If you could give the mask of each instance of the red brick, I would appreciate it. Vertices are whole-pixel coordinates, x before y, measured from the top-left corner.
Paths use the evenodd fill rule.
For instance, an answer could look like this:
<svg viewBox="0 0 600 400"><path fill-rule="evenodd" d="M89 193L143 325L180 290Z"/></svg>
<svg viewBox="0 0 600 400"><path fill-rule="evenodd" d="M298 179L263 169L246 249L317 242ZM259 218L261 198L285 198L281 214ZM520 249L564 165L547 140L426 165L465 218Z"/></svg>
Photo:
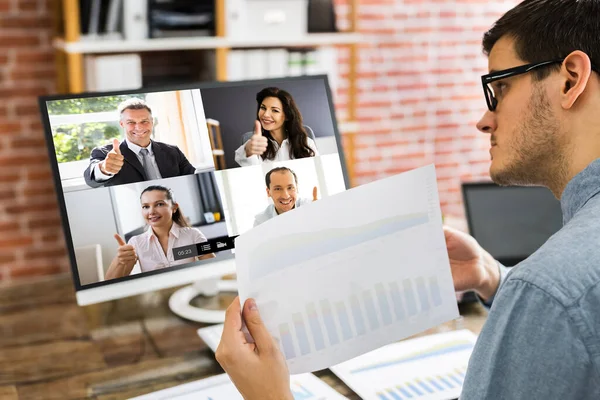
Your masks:
<svg viewBox="0 0 600 400"><path fill-rule="evenodd" d="M22 129L22 125L18 122L1 122L0 120L0 135L8 135L6 134L13 135L18 134Z"/></svg>
<svg viewBox="0 0 600 400"><path fill-rule="evenodd" d="M30 229L34 229L40 227L60 227L62 222L60 216L56 215L50 215L43 217L37 217L27 223L27 225Z"/></svg>
<svg viewBox="0 0 600 400"><path fill-rule="evenodd" d="M37 0L18 0L16 1L19 11L34 11L38 10L39 6L39 1Z"/></svg>
<svg viewBox="0 0 600 400"><path fill-rule="evenodd" d="M16 137L11 140L11 147L14 149L30 149L37 150L41 151L46 150L46 141L44 138L28 137Z"/></svg>
<svg viewBox="0 0 600 400"><path fill-rule="evenodd" d="M0 252L0 265L11 263L15 261L16 261L16 255L14 251L10 252L6 252L8 253ZM3 274L0 274L0 278L2 275Z"/></svg>
<svg viewBox="0 0 600 400"><path fill-rule="evenodd" d="M40 113L39 106L36 104L17 104L14 109L17 117L28 116L32 116L39 117Z"/></svg>
<svg viewBox="0 0 600 400"><path fill-rule="evenodd" d="M0 48L8 48L31 47L38 46L41 44L39 35L35 34L0 34Z"/></svg>
<svg viewBox="0 0 600 400"><path fill-rule="evenodd" d="M30 70L15 70L9 73L9 79L16 81L26 80L35 81L45 81L55 79L56 75L56 71L54 69L38 70L40 71Z"/></svg>
<svg viewBox="0 0 600 400"><path fill-rule="evenodd" d="M48 90L45 86L37 85L36 86L22 87L0 88L0 99L7 98L14 98L47 95L48 94Z"/></svg>
<svg viewBox="0 0 600 400"><path fill-rule="evenodd" d="M10 15L6 16L0 16L0 28L22 28L29 29L38 28L41 26L51 26L52 20L49 15L27 16L23 16ZM17 3L22 2L22 0L18 0Z"/></svg>
<svg viewBox="0 0 600 400"><path fill-rule="evenodd" d="M14 204L6 206L6 212L12 214L17 214L29 212L43 212L51 210L52 211L56 210L56 205L51 205L44 203L40 204Z"/></svg>
<svg viewBox="0 0 600 400"><path fill-rule="evenodd" d="M33 241L31 237L26 236L10 235L14 237L7 236L4 234L0 236L0 248L22 247L32 245Z"/></svg>
<svg viewBox="0 0 600 400"><path fill-rule="evenodd" d="M41 169L36 169L28 170L26 174L26 179L29 181L47 181L53 179L53 175L52 172L49 168L47 169L43 169L39 168Z"/></svg>
<svg viewBox="0 0 600 400"><path fill-rule="evenodd" d="M49 248L42 250L31 248L25 249L24 256L25 260L30 260L44 258L57 258L66 256L66 248L58 247Z"/></svg>
<svg viewBox="0 0 600 400"><path fill-rule="evenodd" d="M48 163L48 157L46 153L40 153L36 155L21 155L17 154L5 155L0 155L0 167L18 166L29 165L39 165Z"/></svg>
<svg viewBox="0 0 600 400"><path fill-rule="evenodd" d="M65 269L58 263L53 263L40 266L25 266L13 267L9 269L9 276L12 278L17 278L39 276L51 275L59 273Z"/></svg>
<svg viewBox="0 0 600 400"><path fill-rule="evenodd" d="M15 61L18 65L25 64L50 64L54 63L55 56L52 50L43 51L39 50L34 51L27 49L29 50L20 50L16 51L16 56Z"/></svg>

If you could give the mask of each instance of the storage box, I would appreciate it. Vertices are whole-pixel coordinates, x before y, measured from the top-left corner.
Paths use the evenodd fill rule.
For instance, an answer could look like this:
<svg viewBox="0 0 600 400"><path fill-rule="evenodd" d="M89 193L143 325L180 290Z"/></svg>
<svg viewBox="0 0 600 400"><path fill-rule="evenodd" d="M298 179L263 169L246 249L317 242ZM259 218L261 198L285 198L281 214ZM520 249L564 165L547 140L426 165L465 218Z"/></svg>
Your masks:
<svg viewBox="0 0 600 400"><path fill-rule="evenodd" d="M304 37L307 31L308 0L226 0L226 37L237 40L276 39L298 39Z"/></svg>

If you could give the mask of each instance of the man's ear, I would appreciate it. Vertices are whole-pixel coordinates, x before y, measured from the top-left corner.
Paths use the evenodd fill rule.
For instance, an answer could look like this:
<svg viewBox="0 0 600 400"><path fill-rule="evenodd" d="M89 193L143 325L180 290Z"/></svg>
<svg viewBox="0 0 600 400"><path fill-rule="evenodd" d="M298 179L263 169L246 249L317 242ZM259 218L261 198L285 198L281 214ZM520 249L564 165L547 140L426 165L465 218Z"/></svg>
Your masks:
<svg viewBox="0 0 600 400"><path fill-rule="evenodd" d="M266 188L266 192L268 197L271 197L270 193L270 189L268 188Z"/></svg>
<svg viewBox="0 0 600 400"><path fill-rule="evenodd" d="M570 53L563 62L560 73L562 82L561 93L561 106L565 109L570 109L585 90L589 81L591 73L591 61L588 55L580 50L577 50Z"/></svg>

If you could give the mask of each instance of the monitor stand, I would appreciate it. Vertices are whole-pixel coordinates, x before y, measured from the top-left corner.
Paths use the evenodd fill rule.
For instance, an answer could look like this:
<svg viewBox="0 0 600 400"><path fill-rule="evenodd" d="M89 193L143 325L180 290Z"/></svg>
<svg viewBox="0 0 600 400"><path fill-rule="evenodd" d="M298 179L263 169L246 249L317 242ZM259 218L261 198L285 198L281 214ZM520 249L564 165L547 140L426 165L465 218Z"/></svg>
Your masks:
<svg viewBox="0 0 600 400"><path fill-rule="evenodd" d="M213 310L201 308L191 305L190 302L196 297L200 295L207 296L214 296L221 292L237 292L237 280L224 280L220 278L205 278L182 288L173 293L169 299L169 307L173 313L183 318L198 322L212 324L223 323L225 319L225 310Z"/></svg>

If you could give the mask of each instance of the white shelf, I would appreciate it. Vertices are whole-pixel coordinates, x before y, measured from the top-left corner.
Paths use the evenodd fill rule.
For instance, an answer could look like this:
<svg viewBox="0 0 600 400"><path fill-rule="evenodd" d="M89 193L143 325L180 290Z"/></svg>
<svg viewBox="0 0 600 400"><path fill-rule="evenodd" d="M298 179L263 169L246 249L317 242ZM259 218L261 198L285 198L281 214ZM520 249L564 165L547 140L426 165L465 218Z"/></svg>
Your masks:
<svg viewBox="0 0 600 400"><path fill-rule="evenodd" d="M54 39L54 47L69 53L82 53L86 54L99 53L117 53L174 50L214 49L219 48L282 47L299 47L322 46L340 44L350 44L359 42L359 35L355 33L325 33L321 34L307 34L304 38L294 39L277 38L246 40L237 40L215 37L199 37L165 38L138 40L91 39L68 43L61 39Z"/></svg>

